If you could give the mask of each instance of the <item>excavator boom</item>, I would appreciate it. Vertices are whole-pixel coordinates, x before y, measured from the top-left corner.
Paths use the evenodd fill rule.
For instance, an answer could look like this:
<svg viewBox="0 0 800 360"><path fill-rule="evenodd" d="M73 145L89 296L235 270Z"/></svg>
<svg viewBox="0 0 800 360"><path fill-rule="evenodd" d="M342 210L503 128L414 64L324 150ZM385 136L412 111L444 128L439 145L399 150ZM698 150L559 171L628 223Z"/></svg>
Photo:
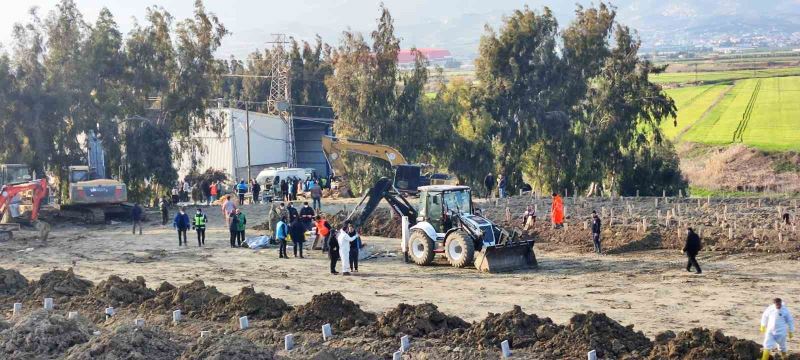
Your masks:
<svg viewBox="0 0 800 360"><path fill-rule="evenodd" d="M323 152L331 166L334 175L343 176L346 172L342 158L343 154L349 152L382 159L388 161L391 166L406 165L408 163L404 156L397 150L389 146L363 141L333 137L329 136L322 136L322 143Z"/></svg>

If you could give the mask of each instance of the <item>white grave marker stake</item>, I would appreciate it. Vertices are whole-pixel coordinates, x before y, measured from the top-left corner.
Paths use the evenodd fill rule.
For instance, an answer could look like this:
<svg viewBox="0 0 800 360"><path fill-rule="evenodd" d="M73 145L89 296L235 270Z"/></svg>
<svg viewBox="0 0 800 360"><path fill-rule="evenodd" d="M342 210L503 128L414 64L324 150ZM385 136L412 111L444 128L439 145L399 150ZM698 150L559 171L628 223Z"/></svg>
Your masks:
<svg viewBox="0 0 800 360"><path fill-rule="evenodd" d="M174 310L172 314L173 314L173 322L177 323L177 322L181 321L182 317L181 310Z"/></svg>
<svg viewBox="0 0 800 360"><path fill-rule="evenodd" d="M289 334L285 335L285 350L288 351L292 350L294 346L294 343L293 334Z"/></svg>
<svg viewBox="0 0 800 360"><path fill-rule="evenodd" d="M329 324L325 324L322 326L322 330L323 340L326 341L332 338L332 329L330 324L328 323Z"/></svg>
<svg viewBox="0 0 800 360"><path fill-rule="evenodd" d="M78 316L78 312L76 311L71 311L69 312L68 313L68 319L76 319Z"/></svg>
<svg viewBox="0 0 800 360"><path fill-rule="evenodd" d="M248 328L249 326L249 321L247 316L243 316L239 318L239 325L241 330L244 330Z"/></svg>
<svg viewBox="0 0 800 360"><path fill-rule="evenodd" d="M406 335L401 338L401 343L400 350L403 352L407 352L410 347L410 337L407 335Z"/></svg>
<svg viewBox="0 0 800 360"><path fill-rule="evenodd" d="M504 340L501 344L502 356L503 358L507 358L511 356L512 352L511 354L510 346L508 340Z"/></svg>
<svg viewBox="0 0 800 360"><path fill-rule="evenodd" d="M22 307L22 303L14 303L13 306L13 316L17 316L21 315Z"/></svg>
<svg viewBox="0 0 800 360"><path fill-rule="evenodd" d="M44 298L43 306L45 310L53 310L54 307L53 298Z"/></svg>

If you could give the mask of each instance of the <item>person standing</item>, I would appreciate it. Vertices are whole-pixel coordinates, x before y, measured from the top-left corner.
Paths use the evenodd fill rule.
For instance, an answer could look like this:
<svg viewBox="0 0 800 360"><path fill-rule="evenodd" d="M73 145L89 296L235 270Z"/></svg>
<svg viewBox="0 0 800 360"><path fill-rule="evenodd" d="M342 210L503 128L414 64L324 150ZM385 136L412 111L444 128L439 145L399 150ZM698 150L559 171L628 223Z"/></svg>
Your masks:
<svg viewBox="0 0 800 360"><path fill-rule="evenodd" d="M240 209L236 209L236 215L238 220L237 225L237 247L241 247L245 240L245 233L247 221L245 214Z"/></svg>
<svg viewBox="0 0 800 360"><path fill-rule="evenodd" d="M289 223L293 223L295 219L299 218L298 212L296 208L294 207L292 202L289 202L287 208L288 217Z"/></svg>
<svg viewBox="0 0 800 360"><path fill-rule="evenodd" d="M239 206L245 205L244 204L244 202L245 196L248 190L248 187L244 179L242 179L237 186L237 192L239 200Z"/></svg>
<svg viewBox="0 0 800 360"><path fill-rule="evenodd" d="M775 298L772 305L768 306L762 315L760 326L760 333L765 334L761 360L768 360L770 357L770 351L777 347L781 353L781 359L787 359L787 337L792 340L795 327L793 316L780 298Z"/></svg>
<svg viewBox="0 0 800 360"><path fill-rule="evenodd" d="M601 220L594 209L592 212L592 223L591 227L592 239L594 246L594 250L596 254L601 254L601 244L600 240L601 226Z"/></svg>
<svg viewBox="0 0 800 360"><path fill-rule="evenodd" d="M320 242L322 246L322 251L328 251L330 233L332 228L326 219L322 218L322 215L317 215L315 219L316 219L315 225L317 234L320 238Z"/></svg>
<svg viewBox="0 0 800 360"><path fill-rule="evenodd" d="M211 196L211 183L207 180L203 180L200 184L201 189L206 205L210 205L212 201Z"/></svg>
<svg viewBox="0 0 800 360"><path fill-rule="evenodd" d="M312 199L312 207L316 212L321 212L321 208L322 188L318 182L314 182L310 190L310 195Z"/></svg>
<svg viewBox="0 0 800 360"><path fill-rule="evenodd" d="M337 237L329 233L326 239L327 242L326 247L327 245L328 254L330 261L330 270L331 274L336 275L339 273L336 270L336 264L339 257L339 253L340 251Z"/></svg>
<svg viewBox="0 0 800 360"><path fill-rule="evenodd" d="M179 201L180 200L178 187L177 186L172 189L171 198L172 196L172 205L177 205Z"/></svg>
<svg viewBox="0 0 800 360"><path fill-rule="evenodd" d="M288 258L286 251L287 245L288 227L286 223L287 219L286 216L282 216L276 225L276 237L279 243L279 258Z"/></svg>
<svg viewBox="0 0 800 360"><path fill-rule="evenodd" d="M274 202L270 202L270 206L267 215L267 223L269 234L274 238L275 227L277 222L280 218L280 208L278 203Z"/></svg>
<svg viewBox="0 0 800 360"><path fill-rule="evenodd" d="M193 222L193 227L197 233L198 247L204 246L205 236L205 230L207 221L207 217L202 211L202 209L198 208L194 217Z"/></svg>
<svg viewBox="0 0 800 360"><path fill-rule="evenodd" d="M142 227L143 209L137 201L131 211L131 216L133 224L133 233L135 236L137 227L138 227L139 231L139 235L142 235Z"/></svg>
<svg viewBox="0 0 800 360"><path fill-rule="evenodd" d="M237 248L237 241L239 234L239 219L235 211L229 215L229 221L229 226L228 224L230 235L230 244L231 248Z"/></svg>
<svg viewBox="0 0 800 360"><path fill-rule="evenodd" d="M166 197L167 196L164 196L159 203L159 205L162 217L162 226L164 226L167 224L169 217L169 202Z"/></svg>
<svg viewBox="0 0 800 360"><path fill-rule="evenodd" d="M294 219L289 227L290 234L293 244L293 253L295 258L298 257L298 251L301 259L303 256L303 244L305 240L305 227L298 217Z"/></svg>
<svg viewBox="0 0 800 360"><path fill-rule="evenodd" d="M349 264L351 272L358 273L358 266L359 254L361 246L361 239L358 233L353 228L352 232L348 233L352 240L350 240L349 259Z"/></svg>
<svg viewBox="0 0 800 360"><path fill-rule="evenodd" d="M314 220L315 215L315 211L309 206L308 202L304 202L304 206L300 211L300 219L303 225L307 231L310 231Z"/></svg>
<svg viewBox="0 0 800 360"><path fill-rule="evenodd" d="M289 187L287 182L286 179L284 179L280 181L280 188L281 194L283 201L287 202L291 200L289 196Z"/></svg>
<svg viewBox="0 0 800 360"><path fill-rule="evenodd" d="M298 179L292 179L290 185L289 189L290 193L290 199L291 201L295 201L297 200L297 196L298 186L299 182Z"/></svg>
<svg viewBox="0 0 800 360"><path fill-rule="evenodd" d="M506 179L502 174L498 174L498 188L499 198L505 198L506 196L505 189L506 191Z"/></svg>
<svg viewBox="0 0 800 360"><path fill-rule="evenodd" d="M703 273L697 261L696 257L702 248L701 241L699 235L694 232L693 228L689 227L687 230L687 236L685 244L682 250L682 252L686 254L688 260L686 268L686 271L691 272L691 267L695 266L697 275Z"/></svg>
<svg viewBox="0 0 800 360"><path fill-rule="evenodd" d="M555 193L552 194L551 217L552 222L554 228L559 228L563 227L564 215L563 201L559 194Z"/></svg>
<svg viewBox="0 0 800 360"><path fill-rule="evenodd" d="M209 204L209 205L214 202L217 198L218 194L218 190L217 183L215 180L214 182L212 182L209 188L210 195Z"/></svg>
<svg viewBox="0 0 800 360"><path fill-rule="evenodd" d="M342 261L342 275L346 276L350 276L350 262L349 258L350 252L350 242L355 239L349 234L355 233L353 225L350 221L345 221L342 228L339 233L337 237L339 248L339 256Z"/></svg>
<svg viewBox="0 0 800 360"><path fill-rule="evenodd" d="M252 180L251 189L253 197L253 203L255 204L259 204L260 202L260 195L261 187L259 183L254 179Z"/></svg>
<svg viewBox="0 0 800 360"><path fill-rule="evenodd" d="M179 246L184 245L188 246L187 237L187 232L190 227L190 221L189 217L185 212L185 208L180 208L179 213L175 217L173 221L173 227L178 231Z"/></svg>
<svg viewBox="0 0 800 360"><path fill-rule="evenodd" d="M484 185L486 189L486 199L489 199L492 195L495 180L491 172L485 176L484 181Z"/></svg>
<svg viewBox="0 0 800 360"><path fill-rule="evenodd" d="M536 218L536 214L535 209L532 205L527 205L526 211L523 214L523 230L526 231L533 230L535 225Z"/></svg>
<svg viewBox="0 0 800 360"><path fill-rule="evenodd" d="M184 180L182 184L181 199L181 201L187 202L189 201L189 197L191 193L191 186L188 181Z"/></svg>
<svg viewBox="0 0 800 360"><path fill-rule="evenodd" d="M226 225L230 226L231 224L231 218L234 213L235 213L236 208L235 204L231 201L230 195L226 195L225 200L222 205L221 207L223 215L226 221Z"/></svg>

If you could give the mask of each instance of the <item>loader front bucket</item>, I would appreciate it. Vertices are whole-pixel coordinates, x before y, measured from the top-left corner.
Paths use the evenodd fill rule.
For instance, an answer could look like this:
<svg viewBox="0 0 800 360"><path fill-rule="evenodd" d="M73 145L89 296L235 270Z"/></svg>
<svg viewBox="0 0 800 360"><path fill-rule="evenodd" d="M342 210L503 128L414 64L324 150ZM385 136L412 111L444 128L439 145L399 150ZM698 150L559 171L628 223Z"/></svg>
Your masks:
<svg viewBox="0 0 800 360"><path fill-rule="evenodd" d="M475 253L475 267L482 272L496 273L505 272L522 269L529 269L536 268L538 264L533 250L534 240L523 241L500 245L484 247L481 251Z"/></svg>

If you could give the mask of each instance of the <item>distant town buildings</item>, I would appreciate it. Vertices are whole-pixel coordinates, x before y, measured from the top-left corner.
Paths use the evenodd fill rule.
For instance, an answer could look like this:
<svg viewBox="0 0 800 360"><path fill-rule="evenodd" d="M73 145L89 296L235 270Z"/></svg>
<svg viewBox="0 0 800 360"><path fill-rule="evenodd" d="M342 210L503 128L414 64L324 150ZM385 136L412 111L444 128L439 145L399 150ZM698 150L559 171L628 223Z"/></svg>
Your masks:
<svg viewBox="0 0 800 360"><path fill-rule="evenodd" d="M453 68L458 68L462 62L454 59L449 50L438 48L421 48L416 50L424 56L428 61L430 66L437 66L450 69ZM398 66L403 69L408 69L413 68L415 60L414 50L407 49L405 50L401 50L398 54Z"/></svg>

